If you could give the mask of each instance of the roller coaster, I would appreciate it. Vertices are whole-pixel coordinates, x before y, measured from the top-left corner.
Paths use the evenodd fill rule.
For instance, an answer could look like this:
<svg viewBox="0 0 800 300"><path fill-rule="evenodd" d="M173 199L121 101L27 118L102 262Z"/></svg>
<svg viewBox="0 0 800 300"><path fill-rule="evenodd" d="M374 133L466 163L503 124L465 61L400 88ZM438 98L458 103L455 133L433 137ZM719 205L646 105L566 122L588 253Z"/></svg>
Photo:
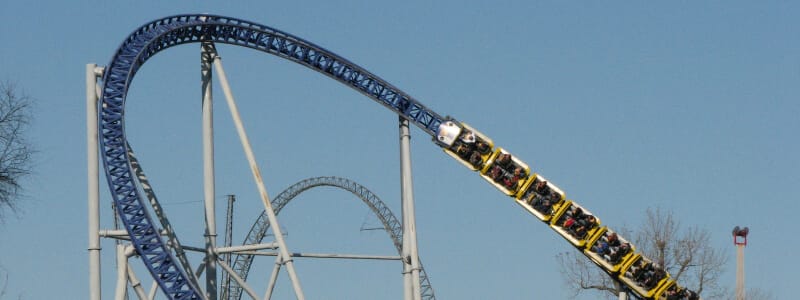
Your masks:
<svg viewBox="0 0 800 300"><path fill-rule="evenodd" d="M378 218L384 226L384 230L388 233L397 251L401 255L402 241L402 225L391 211L380 198L365 187L349 179L337 177L315 177L302 180L290 186L275 197L272 201L274 211L277 215L291 201L302 192L313 188L326 186L339 188L349 192L362 200ZM259 244L266 235L270 225L264 212L262 213L253 224L244 241L243 245ZM249 275L249 271L254 258L253 254L235 254L232 269L245 280ZM436 300L434 292L424 268L420 263L420 300ZM243 290L242 286L235 282L231 282L230 288L222 292L230 292L222 295L221 299L228 299L237 300L241 299Z"/></svg>
<svg viewBox="0 0 800 300"><path fill-rule="evenodd" d="M480 176L567 241L605 272L643 299L700 299L696 293L679 285L664 268L636 250L635 246L612 229L602 225L600 219L580 204L567 198L565 192L552 182L532 170L523 160L506 149L496 146L492 139L465 123L436 113L411 96L359 66L319 46L295 36L266 26L243 20L215 15L177 15L156 20L141 26L122 42L104 71L99 110L100 153L114 205L133 245L154 279L170 299L202 299L201 293L190 273L171 252L145 207L147 201L136 186L140 183L132 165L133 157L128 145L124 128L125 104L130 85L139 68L149 59L161 51L174 46L191 43L221 43L249 48L283 58L318 72L354 89L410 122L432 137L434 143L450 156Z"/></svg>

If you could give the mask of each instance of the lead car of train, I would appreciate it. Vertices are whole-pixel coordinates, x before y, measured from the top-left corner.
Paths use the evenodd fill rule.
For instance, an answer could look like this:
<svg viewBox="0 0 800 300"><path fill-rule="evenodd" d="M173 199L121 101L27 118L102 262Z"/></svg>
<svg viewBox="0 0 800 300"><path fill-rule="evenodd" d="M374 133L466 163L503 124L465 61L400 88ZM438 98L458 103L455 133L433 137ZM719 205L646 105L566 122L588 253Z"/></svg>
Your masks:
<svg viewBox="0 0 800 300"><path fill-rule="evenodd" d="M515 199L516 203L546 224L585 255L608 274L624 284L641 298L664 300L700 300L699 296L694 292L677 284L663 268L642 254L637 252L633 244L608 227L602 226L599 218L577 203L568 199L562 190L539 174L532 172L530 166L505 149L495 146L491 139L468 125L451 119L440 123L435 141L446 153L468 168L479 173L481 177L505 194Z"/></svg>

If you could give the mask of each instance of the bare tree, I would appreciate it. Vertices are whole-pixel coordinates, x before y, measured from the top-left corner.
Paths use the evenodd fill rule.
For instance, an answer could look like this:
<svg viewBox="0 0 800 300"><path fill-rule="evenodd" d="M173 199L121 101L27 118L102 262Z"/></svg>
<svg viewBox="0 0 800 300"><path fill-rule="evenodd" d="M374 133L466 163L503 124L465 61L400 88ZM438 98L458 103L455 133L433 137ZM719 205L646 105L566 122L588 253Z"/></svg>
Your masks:
<svg viewBox="0 0 800 300"><path fill-rule="evenodd" d="M574 298L584 291L594 291L598 294L605 295L610 299L619 294L620 286L600 268L590 262L588 258L575 252L565 252L557 254L557 259L561 267L561 273Z"/></svg>
<svg viewBox="0 0 800 300"><path fill-rule="evenodd" d="M20 180L32 172L32 163L31 158L35 150L27 139L25 134L32 119L30 111L33 101L30 97L18 92L15 85L8 82L0 82L0 220L3 220L3 209L9 209L16 212L16 202L20 196L21 190Z"/></svg>
<svg viewBox="0 0 800 300"><path fill-rule="evenodd" d="M769 300L774 299L774 298L771 292L767 291L757 288L748 288L746 294L746 299L751 300Z"/></svg>
<svg viewBox="0 0 800 300"><path fill-rule="evenodd" d="M746 288L745 297L744 299L749 300L771 300L775 299L774 295L769 291L756 287L752 287L750 288ZM731 287L724 292L724 296L718 299L732 300L737 300L735 293L735 288Z"/></svg>
<svg viewBox="0 0 800 300"><path fill-rule="evenodd" d="M673 212L658 208L647 210L645 222L635 230L623 229L619 231L625 236L631 236L637 251L661 266L681 285L695 291L709 299L719 299L726 293L719 285L720 275L727 260L721 251L710 246L710 233L706 230L695 226L682 229ZM585 291L592 291L605 296L610 299L616 297L621 289L620 285L582 254L571 252L565 252L557 256L565 282L575 296Z"/></svg>

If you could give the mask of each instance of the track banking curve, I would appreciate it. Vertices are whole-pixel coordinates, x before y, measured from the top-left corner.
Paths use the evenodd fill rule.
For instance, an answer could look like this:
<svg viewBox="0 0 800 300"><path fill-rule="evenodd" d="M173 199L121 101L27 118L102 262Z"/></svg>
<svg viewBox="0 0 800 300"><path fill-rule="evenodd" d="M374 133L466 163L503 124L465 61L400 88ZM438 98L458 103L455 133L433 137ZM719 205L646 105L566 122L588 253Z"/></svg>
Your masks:
<svg viewBox="0 0 800 300"><path fill-rule="evenodd" d="M281 57L321 73L356 90L414 124L433 137L435 143L463 164L476 171L506 194L516 198L518 203L550 226L590 258L588 237L582 238L579 244L569 237L562 216L571 215L567 210L580 207L575 202L565 201L563 192L559 192L561 200L545 218L535 212L533 201L523 204L523 192L534 190L533 185L543 180L515 156L510 164L506 151L490 144L489 149L478 157L475 163L469 155L475 148L459 152L471 128L448 117L443 117L429 109L412 97L380 78L351 62L321 47L300 38L263 25L228 17L198 14L172 16L156 20L138 28L123 41L105 70L99 111L100 149L107 180L115 206L135 248L154 279L169 299L203 299L202 292L189 280L186 272L167 247L145 206L148 200L136 188L141 185L130 165L131 160L124 129L124 106L129 87L137 71L150 57L170 47L190 43L221 43L245 47ZM645 258L638 254L632 258L633 248L629 255L612 270L594 261L613 277L618 273L624 274L625 270L644 269ZM641 297L651 299L657 297L656 290L663 291L668 287L677 287L667 273L665 279L658 281L658 288L648 288L647 293L637 292ZM522 176L514 170L514 187L504 188L502 177L508 179L512 170L508 166L525 167ZM636 283L619 275L619 281L637 291ZM600 236L606 228L599 228L599 218L592 233L585 236ZM495 174L496 166L504 166L502 170ZM482 135L484 141L491 141Z"/></svg>

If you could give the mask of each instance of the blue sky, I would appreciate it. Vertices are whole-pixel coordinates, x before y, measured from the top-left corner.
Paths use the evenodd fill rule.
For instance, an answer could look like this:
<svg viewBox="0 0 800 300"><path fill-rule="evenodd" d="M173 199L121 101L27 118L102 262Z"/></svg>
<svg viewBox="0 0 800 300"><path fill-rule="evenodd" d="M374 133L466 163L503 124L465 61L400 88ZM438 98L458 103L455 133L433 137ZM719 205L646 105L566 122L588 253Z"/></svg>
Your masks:
<svg viewBox="0 0 800 300"><path fill-rule="evenodd" d="M184 13L211 13L245 19L286 31L329 49L392 83L437 112L467 122L522 159L613 228L640 224L647 207L671 208L684 225L708 228L714 245L730 256L722 284L734 287L736 253L729 234L735 225L752 228L746 255L747 285L770 291L776 299L789 299L797 265L791 254L800 244L791 234L798 208L800 101L800 41L798 37L798 4L786 1L752 2L681 2L659 5L638 3L501 1L483 4L458 1L376 3L372 1L307 1L219 4L202 1L115 3L103 1L7 1L0 4L0 79L13 81L38 100L31 138L40 150L19 214L6 219L0 228L0 264L9 274L7 296L12 299L82 299L88 295L84 70L87 63L106 64L123 39L141 24L165 16ZM222 45L218 47L269 191L273 196L302 178L331 175L347 177L371 189L400 216L397 117L371 100L317 73L269 55ZM412 152L420 256L440 299L567 299L554 256L571 249L567 243L484 181L441 152L420 129L412 129ZM128 136L184 244L202 244L202 178L200 124L199 45L185 45L161 52L138 72L126 106ZM394 247L383 232L358 230L379 224L359 201L342 190L318 189L302 194L279 217L291 251L391 255ZM401 266L398 262L297 260L298 273L309 299L390 299L402 297ZM216 107L218 220L224 219L224 194L237 194L234 241L239 244L262 208L218 86ZM115 277L112 241L103 241L103 295L112 298ZM258 261L252 274L256 291L263 293L272 260ZM101 184L104 229L113 226L107 185ZM294 297L284 274L275 293L278 299Z"/></svg>

